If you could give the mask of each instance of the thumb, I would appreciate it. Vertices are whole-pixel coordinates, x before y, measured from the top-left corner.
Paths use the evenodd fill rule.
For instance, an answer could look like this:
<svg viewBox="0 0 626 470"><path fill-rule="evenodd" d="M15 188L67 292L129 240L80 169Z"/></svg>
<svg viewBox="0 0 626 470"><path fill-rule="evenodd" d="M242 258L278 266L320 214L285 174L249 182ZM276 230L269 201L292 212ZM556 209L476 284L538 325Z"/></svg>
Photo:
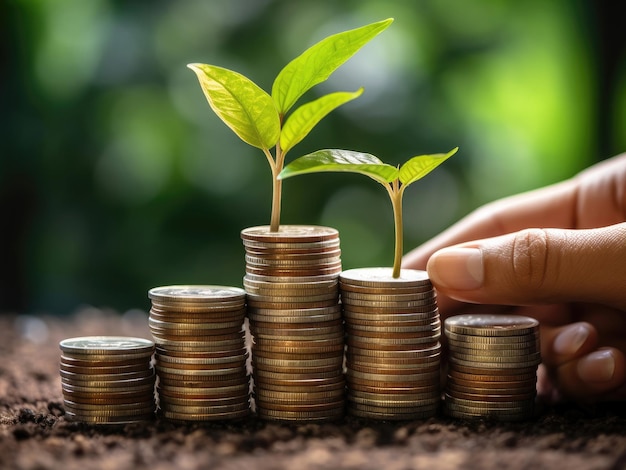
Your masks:
<svg viewBox="0 0 626 470"><path fill-rule="evenodd" d="M431 280L440 292L450 297L467 302L509 305L527 305L568 301L583 301L600 303L626 310L626 222L602 228L583 230L539 229L528 229L505 235L461 244L439 250L430 257L427 268Z"/></svg>

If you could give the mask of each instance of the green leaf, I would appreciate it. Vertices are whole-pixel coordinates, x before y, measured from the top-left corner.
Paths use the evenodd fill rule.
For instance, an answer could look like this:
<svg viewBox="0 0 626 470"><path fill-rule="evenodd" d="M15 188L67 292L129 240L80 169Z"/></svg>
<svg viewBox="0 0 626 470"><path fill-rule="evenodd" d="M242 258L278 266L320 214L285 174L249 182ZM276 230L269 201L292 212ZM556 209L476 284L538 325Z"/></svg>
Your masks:
<svg viewBox="0 0 626 470"><path fill-rule="evenodd" d="M370 154L338 149L327 149L317 151L301 157L293 161L284 168L279 175L279 179L284 179L296 175L323 172L351 172L366 175L384 185L394 180L398 177L398 169L390 165L384 163L376 157Z"/></svg>
<svg viewBox="0 0 626 470"><path fill-rule="evenodd" d="M280 137L280 144L283 151L285 153L297 144L330 112L343 104L356 98L362 94L363 87L355 92L338 92L329 94L309 103L303 105L298 108L289 116L282 129Z"/></svg>
<svg viewBox="0 0 626 470"><path fill-rule="evenodd" d="M446 154L438 154L415 156L402 165L399 171L399 178L401 183L406 186L420 179L425 176L458 151L458 146Z"/></svg>
<svg viewBox="0 0 626 470"><path fill-rule="evenodd" d="M277 76L272 87L272 96L280 113L283 117L287 112L304 93L314 86L324 81L340 66L356 53L359 49L385 29L393 22L392 18L333 35L322 40L305 51L286 65Z"/></svg>
<svg viewBox="0 0 626 470"><path fill-rule="evenodd" d="M224 123L229 127L245 142L255 147L263 149L269 149L275 146L279 139L280 133L280 119L271 96L243 75L227 69L210 65L197 63L188 65L197 75L202 89L211 107Z"/></svg>

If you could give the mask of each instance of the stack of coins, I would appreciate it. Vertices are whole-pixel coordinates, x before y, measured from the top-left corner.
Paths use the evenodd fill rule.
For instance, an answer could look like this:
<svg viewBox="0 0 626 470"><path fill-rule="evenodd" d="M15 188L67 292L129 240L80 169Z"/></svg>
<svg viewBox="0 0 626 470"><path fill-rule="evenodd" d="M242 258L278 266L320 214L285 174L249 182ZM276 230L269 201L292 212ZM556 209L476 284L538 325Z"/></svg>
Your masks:
<svg viewBox="0 0 626 470"><path fill-rule="evenodd" d="M512 315L460 315L445 319L444 326L449 346L449 369L447 379L444 409L449 416L461 418L485 417L503 421L519 421L532 417L536 393L537 367L541 361L539 339L539 326L537 320L527 317Z"/></svg>
<svg viewBox="0 0 626 470"><path fill-rule="evenodd" d="M345 381L343 375L344 332L339 303L338 276L341 270L339 238L336 229L313 226L281 226L279 232L270 232L269 227L254 227L243 230L241 234L246 252L246 274L243 281L247 292L249 321L253 340L253 375L256 412L263 419L282 421L322 421L340 418L345 414Z"/></svg>
<svg viewBox="0 0 626 470"><path fill-rule="evenodd" d="M66 419L94 424L121 424L153 419L155 410L155 400L154 393L155 375L151 364L151 360L155 344L151 341L142 338L102 336L90 336L66 339L60 342L61 356L60 371Z"/></svg>
<svg viewBox="0 0 626 470"><path fill-rule="evenodd" d="M415 419L433 416L437 411L440 400L440 364L441 346L439 342L441 330L435 292L426 272L415 270L402 270L399 278L393 278L391 268L365 268L344 271L340 276L340 291L347 335L347 358L348 412L353 415L367 418L393 420Z"/></svg>
<svg viewBox="0 0 626 470"><path fill-rule="evenodd" d="M160 413L167 419L178 421L204 421L242 418L250 414L249 381L246 364L249 355L246 349L243 326L245 315L245 291L235 286L164 286L151 289L148 294L152 304L149 319L149 325L156 344L155 365L158 378L157 388Z"/></svg>

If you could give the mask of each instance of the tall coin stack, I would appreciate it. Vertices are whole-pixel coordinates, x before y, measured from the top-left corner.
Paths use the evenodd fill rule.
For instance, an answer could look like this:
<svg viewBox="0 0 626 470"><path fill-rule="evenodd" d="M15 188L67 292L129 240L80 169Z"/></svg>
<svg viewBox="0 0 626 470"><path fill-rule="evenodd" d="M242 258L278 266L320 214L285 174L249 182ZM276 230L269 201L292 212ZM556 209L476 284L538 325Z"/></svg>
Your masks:
<svg viewBox="0 0 626 470"><path fill-rule="evenodd" d="M536 391L537 368L540 362L539 325L536 320L528 317L513 315L458 315L446 319L444 325L449 347L449 365L444 404L445 412L450 416L460 418L486 417L502 421L517 421L531 418L533 414Z"/></svg>
<svg viewBox="0 0 626 470"><path fill-rule="evenodd" d="M60 371L66 419L94 424L122 424L153 419L155 410L155 399L154 394L155 374L150 362L155 347L152 341L139 338L110 336L89 336L66 339L60 342L61 355Z"/></svg>
<svg viewBox="0 0 626 470"><path fill-rule="evenodd" d="M245 315L245 290L236 287L203 285L187 286L164 286L151 289L148 294L152 304L149 319L149 325L156 344L155 365L158 378L157 388L160 411L165 418L178 421L204 421L242 418L250 414L249 379L246 367L247 355L243 327Z"/></svg>
<svg viewBox="0 0 626 470"><path fill-rule="evenodd" d="M415 270L401 270L400 278L393 278L391 268L365 268L344 271L340 276L341 299L347 334L347 393L348 412L353 415L367 418L393 420L415 419L433 416L437 411L440 400L440 364L441 346L439 342L441 330L435 292L426 272Z"/></svg>
<svg viewBox="0 0 626 470"><path fill-rule="evenodd" d="M279 232L270 232L269 226L246 228L241 234L246 253L246 273L243 280L247 293L250 327L254 342L252 358L255 406L258 416L264 419L282 421L322 421L340 418L345 414L345 382L343 374L344 332L339 303L338 275L341 271L339 236L335 229L315 226L281 226Z"/></svg>

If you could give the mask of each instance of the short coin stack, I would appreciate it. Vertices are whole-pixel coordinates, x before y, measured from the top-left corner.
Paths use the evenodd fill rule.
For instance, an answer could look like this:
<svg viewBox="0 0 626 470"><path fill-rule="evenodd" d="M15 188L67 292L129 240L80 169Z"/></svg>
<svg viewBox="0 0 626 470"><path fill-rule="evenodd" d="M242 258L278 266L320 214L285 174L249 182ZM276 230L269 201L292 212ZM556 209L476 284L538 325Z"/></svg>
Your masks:
<svg viewBox="0 0 626 470"><path fill-rule="evenodd" d="M249 381L246 366L248 355L246 351L243 326L245 315L245 290L236 287L204 285L164 286L151 289L148 294L152 303L149 320L149 325L156 344L155 365L158 378L157 388L160 411L165 418L178 421L206 421L242 418L250 414Z"/></svg>
<svg viewBox="0 0 626 470"><path fill-rule="evenodd" d="M340 276L341 299L347 333L347 356L348 412L358 417L392 420L416 419L433 416L437 411L440 400L440 364L441 346L439 342L441 330L435 292L426 272L415 270L401 270L401 276L393 279L391 268L365 268L344 271Z"/></svg>
<svg viewBox="0 0 626 470"><path fill-rule="evenodd" d="M256 412L263 419L283 421L322 421L340 418L345 414L345 381L343 375L344 332L339 303L338 277L341 267L339 237L336 229L314 226L288 226L281 226L279 232L271 232L267 226L244 229L241 234L246 252L246 274L243 281L247 294L250 325L253 338L253 375Z"/></svg>
<svg viewBox="0 0 626 470"><path fill-rule="evenodd" d="M502 421L518 421L532 418L536 393L536 379L537 367L541 361L539 339L539 325L536 320L528 317L513 315L458 315L446 319L444 325L449 347L449 367L445 397L445 411L450 416L460 418L487 417Z"/></svg>
<svg viewBox="0 0 626 470"><path fill-rule="evenodd" d="M66 339L60 342L61 356L60 371L66 419L94 424L121 424L153 419L155 410L154 386L155 376L151 363L154 346L152 341L140 338L109 336L89 336Z"/></svg>

